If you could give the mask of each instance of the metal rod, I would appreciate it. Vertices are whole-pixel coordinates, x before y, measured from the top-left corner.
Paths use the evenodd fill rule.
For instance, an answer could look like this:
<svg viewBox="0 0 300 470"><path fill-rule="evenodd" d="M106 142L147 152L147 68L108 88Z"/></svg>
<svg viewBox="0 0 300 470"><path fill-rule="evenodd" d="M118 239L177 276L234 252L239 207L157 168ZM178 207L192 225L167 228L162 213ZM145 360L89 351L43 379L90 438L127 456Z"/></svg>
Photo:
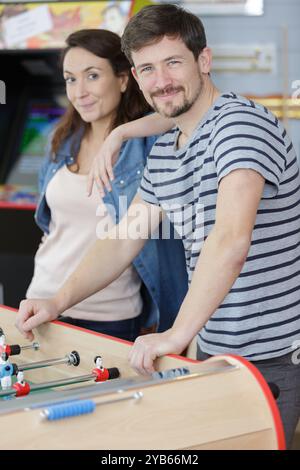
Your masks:
<svg viewBox="0 0 300 470"><path fill-rule="evenodd" d="M75 384L85 382L92 380L96 378L94 374L88 374L86 375L79 376L77 377L73 377L62 379L55 381L51 381L45 382L38 384L34 384L30 387L32 392L46 389Z"/></svg>
<svg viewBox="0 0 300 470"><path fill-rule="evenodd" d="M47 360L30 363L22 364L18 365L18 369L23 371L28 370L47 367L60 364L65 364L69 363L69 359L67 355L65 358L60 358L51 360Z"/></svg>
<svg viewBox="0 0 300 470"><path fill-rule="evenodd" d="M73 352L67 355L63 358L59 358L29 363L21 364L17 365L18 369L23 371L28 370L32 370L34 369L47 367L55 365L64 364L75 365L76 367L79 363L79 356L77 352L73 350Z"/></svg>
<svg viewBox="0 0 300 470"><path fill-rule="evenodd" d="M19 346L22 351L25 350L31 349L35 350L39 350L40 348L40 346L38 342L35 342L30 345Z"/></svg>
<svg viewBox="0 0 300 470"><path fill-rule="evenodd" d="M36 391L44 390L49 388L53 388L63 386L75 384L84 382L92 380L95 380L95 375L93 374L86 374L88 375L83 375L81 376L62 379L55 381L50 381L37 384L30 385L30 393ZM10 396L11 395L15 395L17 390L13 389L7 389L9 390L4 390L0 391L0 397Z"/></svg>
<svg viewBox="0 0 300 470"><path fill-rule="evenodd" d="M15 395L16 394L16 390L11 388L9 389L8 389L4 391L0 391L0 397L6 397L11 395Z"/></svg>

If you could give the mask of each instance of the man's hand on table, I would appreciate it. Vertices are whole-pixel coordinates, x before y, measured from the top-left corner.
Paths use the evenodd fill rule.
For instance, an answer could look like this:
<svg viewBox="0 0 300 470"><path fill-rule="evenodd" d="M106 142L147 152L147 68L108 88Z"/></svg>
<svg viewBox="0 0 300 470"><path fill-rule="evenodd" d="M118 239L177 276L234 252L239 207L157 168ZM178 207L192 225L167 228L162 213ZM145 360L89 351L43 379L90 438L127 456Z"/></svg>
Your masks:
<svg viewBox="0 0 300 470"><path fill-rule="evenodd" d="M186 348L186 344L182 340L179 334L172 328L162 333L151 334L143 336L139 336L135 341L129 353L129 359L130 365L137 373L145 375L152 374L155 370L153 364L156 358L160 357L167 354L179 354Z"/></svg>

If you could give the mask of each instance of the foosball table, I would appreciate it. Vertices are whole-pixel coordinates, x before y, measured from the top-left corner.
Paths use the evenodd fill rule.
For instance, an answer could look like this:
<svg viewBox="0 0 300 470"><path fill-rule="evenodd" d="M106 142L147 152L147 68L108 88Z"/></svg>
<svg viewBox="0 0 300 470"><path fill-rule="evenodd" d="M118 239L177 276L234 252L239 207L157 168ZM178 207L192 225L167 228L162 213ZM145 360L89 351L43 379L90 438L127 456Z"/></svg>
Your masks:
<svg viewBox="0 0 300 470"><path fill-rule="evenodd" d="M0 369L1 384L0 393L0 426L7 431L1 435L0 449L157 449L191 450L202 449L284 449L284 434L277 406L269 387L254 366L241 358L227 355L214 357L202 363L185 357L170 355L156 360L156 373L146 377L139 376L130 368L127 359L130 348L130 343L59 322L53 322L36 329L34 343L27 343L14 326L16 311L0 306L0 323L2 338L0 345L1 358Z"/></svg>

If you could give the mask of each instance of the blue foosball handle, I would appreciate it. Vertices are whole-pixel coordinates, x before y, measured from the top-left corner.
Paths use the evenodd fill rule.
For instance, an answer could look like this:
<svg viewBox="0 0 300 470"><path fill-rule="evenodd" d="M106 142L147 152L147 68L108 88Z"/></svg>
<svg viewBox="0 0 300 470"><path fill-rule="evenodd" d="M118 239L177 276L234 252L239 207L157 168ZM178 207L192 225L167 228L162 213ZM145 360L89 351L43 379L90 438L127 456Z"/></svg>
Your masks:
<svg viewBox="0 0 300 470"><path fill-rule="evenodd" d="M157 371L152 374L152 378L155 379L171 379L182 376L190 374L190 370L188 368L184 367L179 367L181 368L175 368L159 372Z"/></svg>
<svg viewBox="0 0 300 470"><path fill-rule="evenodd" d="M80 400L78 401L74 401L70 403L66 403L62 404L54 405L43 410L41 414L43 418L52 421L63 419L71 417L78 416L91 413L95 410L96 404L91 400Z"/></svg>

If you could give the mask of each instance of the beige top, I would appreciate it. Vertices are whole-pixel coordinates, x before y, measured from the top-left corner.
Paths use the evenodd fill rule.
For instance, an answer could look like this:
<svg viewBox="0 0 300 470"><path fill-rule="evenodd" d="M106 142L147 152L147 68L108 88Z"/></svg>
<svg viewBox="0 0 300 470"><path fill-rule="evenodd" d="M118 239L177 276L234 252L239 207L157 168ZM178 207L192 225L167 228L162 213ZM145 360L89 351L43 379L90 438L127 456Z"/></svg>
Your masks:
<svg viewBox="0 0 300 470"><path fill-rule="evenodd" d="M27 292L27 298L47 298L53 296L77 266L91 244L98 238L103 238L105 226L112 226L113 222L107 211L106 207L99 196L95 187L89 199L86 195L86 176L73 173L64 165L51 180L48 185L46 193L46 199L51 211L51 218L49 235L44 235L35 257L35 264L34 275ZM137 317L142 311L142 300L140 292L141 281L135 269L131 266L115 281L101 291L93 295L65 312L64 315L85 320L108 321L122 320ZM99 263L99 269L106 268Z"/></svg>

